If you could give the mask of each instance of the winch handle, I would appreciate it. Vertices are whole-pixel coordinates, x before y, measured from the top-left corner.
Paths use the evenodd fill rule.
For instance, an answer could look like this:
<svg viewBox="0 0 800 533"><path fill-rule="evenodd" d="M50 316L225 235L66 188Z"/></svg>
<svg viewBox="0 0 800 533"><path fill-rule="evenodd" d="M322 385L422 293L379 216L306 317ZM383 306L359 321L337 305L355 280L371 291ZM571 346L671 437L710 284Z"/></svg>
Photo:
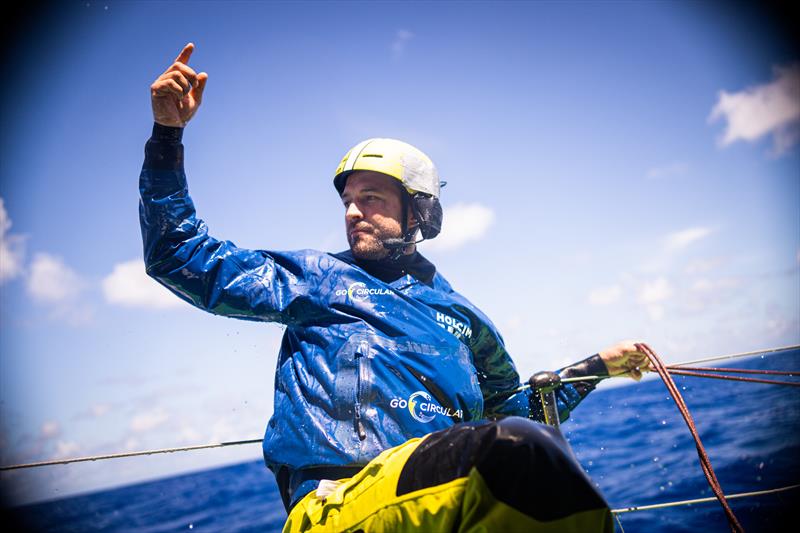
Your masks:
<svg viewBox="0 0 800 533"><path fill-rule="evenodd" d="M540 371L530 377L529 382L532 391L539 396L543 411L546 424L555 427L559 427L560 423L557 405L556 401L555 390L561 386L561 378L557 373L550 371Z"/></svg>

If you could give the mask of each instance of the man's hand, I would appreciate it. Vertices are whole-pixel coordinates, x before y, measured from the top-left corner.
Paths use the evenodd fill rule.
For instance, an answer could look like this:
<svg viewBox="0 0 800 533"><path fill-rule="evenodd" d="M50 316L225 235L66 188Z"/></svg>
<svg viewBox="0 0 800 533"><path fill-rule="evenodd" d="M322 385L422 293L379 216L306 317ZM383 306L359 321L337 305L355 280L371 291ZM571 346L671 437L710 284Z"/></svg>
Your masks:
<svg viewBox="0 0 800 533"><path fill-rule="evenodd" d="M197 74L187 63L194 49L193 43L188 43L180 53L173 64L151 85L151 102L155 122L165 126L184 127L193 117L201 103L203 93L208 77L207 73L203 72Z"/></svg>
<svg viewBox="0 0 800 533"><path fill-rule="evenodd" d="M644 344L631 341L623 341L598 353L606 365L610 376L614 376L623 374L627 374L638 382L642 377L643 372L651 371L650 362L646 354L636 348L636 344Z"/></svg>

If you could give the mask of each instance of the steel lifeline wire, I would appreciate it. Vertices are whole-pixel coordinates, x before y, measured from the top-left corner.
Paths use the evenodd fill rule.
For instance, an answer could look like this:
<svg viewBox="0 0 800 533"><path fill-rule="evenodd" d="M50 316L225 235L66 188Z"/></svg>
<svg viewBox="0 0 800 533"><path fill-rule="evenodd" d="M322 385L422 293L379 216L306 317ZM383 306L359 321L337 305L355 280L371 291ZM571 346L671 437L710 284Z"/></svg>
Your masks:
<svg viewBox="0 0 800 533"><path fill-rule="evenodd" d="M55 465L61 465L73 463L132 457L161 454L217 448L250 444L262 443L264 439L251 439L244 440L179 447L157 449L133 452L127 452L98 455L46 461L0 466L0 471L5 471Z"/></svg>
<svg viewBox="0 0 800 533"><path fill-rule="evenodd" d="M716 497L701 498L656 504L626 507L624 508L613 509L610 511L616 515L623 513L643 511L666 508L684 505L690 505L700 503L704 503L716 501ZM797 484L783 487L758 491L748 492L726 495L727 500L772 494L800 488L800 484Z"/></svg>

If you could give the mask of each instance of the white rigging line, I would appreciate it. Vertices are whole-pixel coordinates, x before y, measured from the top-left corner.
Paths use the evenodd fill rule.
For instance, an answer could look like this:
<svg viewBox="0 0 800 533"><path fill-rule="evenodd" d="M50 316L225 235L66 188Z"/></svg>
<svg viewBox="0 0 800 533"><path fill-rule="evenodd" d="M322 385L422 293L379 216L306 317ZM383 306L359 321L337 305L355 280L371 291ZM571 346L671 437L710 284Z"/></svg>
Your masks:
<svg viewBox="0 0 800 533"><path fill-rule="evenodd" d="M252 439L248 440L232 441L227 442L188 446L158 449L142 451L117 453L102 455L89 456L57 460L53 460L29 463L4 466L0 466L0 471L4 471L27 468L83 462L129 457L160 454L205 449L251 444L262 443L264 439Z"/></svg>
<svg viewBox="0 0 800 533"><path fill-rule="evenodd" d="M800 345L793 345L765 350L761 350L725 355L677 363L671 364L667 366L687 366L693 364L732 358L743 357L751 355L766 354L800 348Z"/></svg>
<svg viewBox="0 0 800 533"><path fill-rule="evenodd" d="M611 510L612 513L616 514L649 510L699 503L712 502L717 501L716 497L703 498L663 503L659 504L636 506ZM789 490L799 488L800 484L796 484L788 486L766 490L726 495L725 496L726 499L732 499L756 496L780 492Z"/></svg>

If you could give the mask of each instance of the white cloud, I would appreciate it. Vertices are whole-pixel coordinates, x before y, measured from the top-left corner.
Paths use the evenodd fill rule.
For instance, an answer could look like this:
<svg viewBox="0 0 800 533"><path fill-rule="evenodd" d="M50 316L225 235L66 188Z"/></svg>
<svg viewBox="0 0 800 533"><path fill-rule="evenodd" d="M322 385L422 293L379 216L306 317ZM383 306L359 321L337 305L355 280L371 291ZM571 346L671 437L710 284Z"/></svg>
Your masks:
<svg viewBox="0 0 800 533"><path fill-rule="evenodd" d="M646 308L648 315L653 321L657 321L661 320L664 316L664 310L663 306L659 305L647 305Z"/></svg>
<svg viewBox="0 0 800 533"><path fill-rule="evenodd" d="M735 279L721 279L711 280L704 278L696 280L692 285L690 290L700 293L708 293L737 288L741 285L741 282Z"/></svg>
<svg viewBox="0 0 800 533"><path fill-rule="evenodd" d="M671 164L649 169L646 174L647 179L662 179L685 174L688 170L688 165L682 162L675 162Z"/></svg>
<svg viewBox="0 0 800 533"><path fill-rule="evenodd" d="M44 253L39 253L34 257L27 283L29 292L39 301L51 303L65 303L74 299L85 288L85 283L80 276L66 265L61 258Z"/></svg>
<svg viewBox="0 0 800 533"><path fill-rule="evenodd" d="M738 140L742 140L751 142L769 134L773 135L775 154L781 154L800 140L800 82L800 64L794 64L786 67L777 67L773 69L775 78L772 82L733 93L721 91L718 100L709 117L710 123L724 117L727 122L725 132L718 142L724 147Z"/></svg>
<svg viewBox="0 0 800 533"><path fill-rule="evenodd" d="M23 246L23 237L16 235L12 235L8 233L12 225L12 221L9 217L4 205L4 200L0 196L0 283L13 279L22 274L24 253Z"/></svg>
<svg viewBox="0 0 800 533"><path fill-rule="evenodd" d="M54 421L46 421L41 428L41 434L43 438L48 439L58 436L60 433L60 427L58 423Z"/></svg>
<svg viewBox="0 0 800 533"><path fill-rule="evenodd" d="M513 315L504 321L503 328L503 332L517 331L525 322L521 316L517 315Z"/></svg>
<svg viewBox="0 0 800 533"><path fill-rule="evenodd" d="M98 418L101 417L109 412L111 408L108 404L95 404L90 407L90 412L93 416Z"/></svg>
<svg viewBox="0 0 800 533"><path fill-rule="evenodd" d="M662 277L646 283L640 287L638 298L639 303L643 306L650 319L654 321L659 321L665 316L665 308L664 303L673 296L673 289L667 280Z"/></svg>
<svg viewBox="0 0 800 533"><path fill-rule="evenodd" d="M610 286L598 287L590 291L588 300L591 305L598 306L610 305L618 301L622 293L622 288L618 285L612 285Z"/></svg>
<svg viewBox="0 0 800 533"><path fill-rule="evenodd" d="M720 257L715 257L713 258L695 259L687 265L685 269L685 273L692 275L702 274L707 273L725 264L726 260Z"/></svg>
<svg viewBox="0 0 800 533"><path fill-rule="evenodd" d="M59 441L57 444L55 454L55 458L60 459L68 458L72 458L76 456L79 452L81 448L77 443L70 441Z"/></svg>
<svg viewBox="0 0 800 533"><path fill-rule="evenodd" d="M182 301L167 290L146 274L144 263L140 258L114 265L112 273L105 277L102 282L102 286L106 301L112 304L116 304L127 307L137 307L161 309L182 306Z"/></svg>
<svg viewBox="0 0 800 533"><path fill-rule="evenodd" d="M227 417L223 418L217 419L211 427L211 435L210 442L223 442L241 439L241 435L234 429Z"/></svg>
<svg viewBox="0 0 800 533"><path fill-rule="evenodd" d="M687 310L696 313L702 313L709 309L721 309L729 305L732 297L737 289L742 286L742 281L734 278L718 278L700 278L695 280L688 286L688 290L682 296L680 304Z"/></svg>
<svg viewBox="0 0 800 533"><path fill-rule="evenodd" d="M192 445L199 444L201 443L202 437L200 433L193 427L186 425L181 427L178 433L179 442Z"/></svg>
<svg viewBox="0 0 800 533"><path fill-rule="evenodd" d="M169 416L163 408L160 407L155 409L137 414L132 418L130 425L130 429L135 432L145 432L156 428L164 424L169 418Z"/></svg>
<svg viewBox="0 0 800 533"><path fill-rule="evenodd" d="M672 296L673 290L667 279L663 277L660 277L652 281L645 283L641 288L639 292L639 301L644 304L655 304L666 300Z"/></svg>
<svg viewBox="0 0 800 533"><path fill-rule="evenodd" d="M407 43L414 37L414 34L407 30L403 29L398 29L395 34L395 37L391 45L391 49L393 54L396 58L400 57L404 54Z"/></svg>
<svg viewBox="0 0 800 533"><path fill-rule="evenodd" d="M457 204L447 208L445 212L442 233L431 241L425 241L424 248L427 252L432 250L439 251L454 250L471 241L478 240L484 236L494 221L494 213L489 207L477 204Z"/></svg>
<svg viewBox="0 0 800 533"><path fill-rule="evenodd" d="M694 242L703 239L712 233L712 229L705 227L695 227L672 233L667 236L666 241L667 249L672 251L682 249Z"/></svg>

